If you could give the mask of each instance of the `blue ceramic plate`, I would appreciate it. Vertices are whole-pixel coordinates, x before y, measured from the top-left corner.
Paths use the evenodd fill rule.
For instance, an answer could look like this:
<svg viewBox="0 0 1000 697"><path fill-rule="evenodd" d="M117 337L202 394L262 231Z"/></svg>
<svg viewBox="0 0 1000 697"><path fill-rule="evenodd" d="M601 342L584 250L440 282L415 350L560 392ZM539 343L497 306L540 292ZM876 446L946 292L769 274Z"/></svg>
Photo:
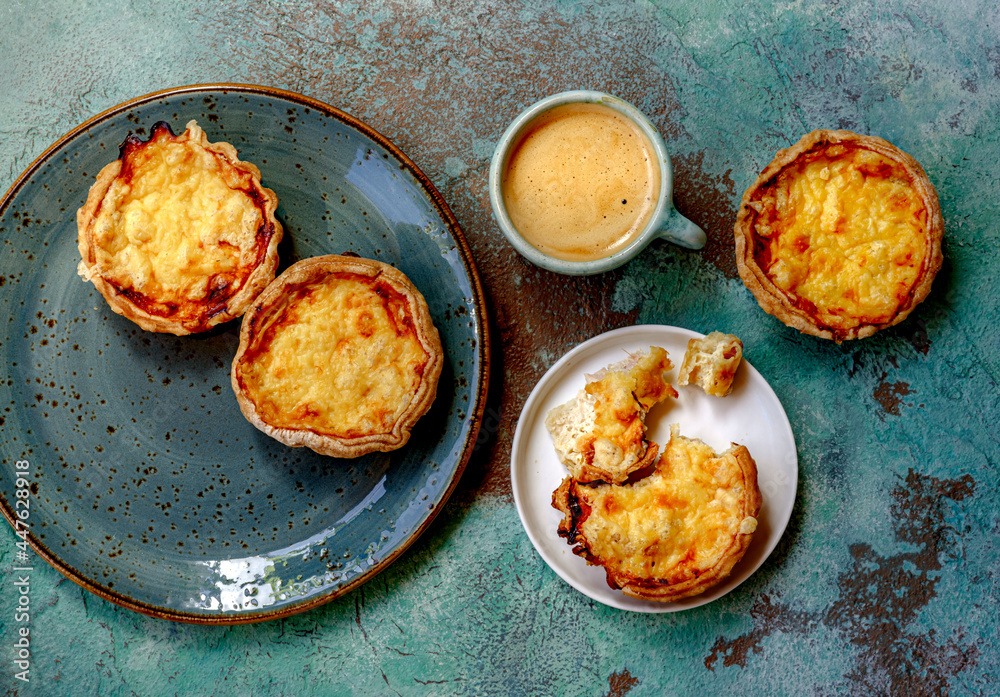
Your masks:
<svg viewBox="0 0 1000 697"><path fill-rule="evenodd" d="M77 127L44 153L16 182L0 204L0 303L3 309L0 345L7 376L0 383L1 468L0 509L13 522L19 488L27 493L30 540L34 550L72 580L110 601L154 616L201 623L237 623L281 617L319 605L362 584L396 559L428 525L452 492L473 450L483 412L488 372L487 322L480 283L459 225L431 183L397 147L357 119L315 100L275 89L237 85L201 85L160 92L120 105ZM286 231L279 271L296 260L322 254L352 252L392 264L406 273L426 297L447 354L436 401L402 450L343 461L282 445L259 432L242 417L229 384L229 367L238 344L239 320L200 336L177 337L147 332L112 312L93 286L77 277L76 213L101 167L118 157L118 145L130 131L146 137L155 121L166 120L178 134L195 118L213 141L226 140L262 171L264 184L280 198L277 214ZM18 486L16 461L27 461L27 487Z"/></svg>

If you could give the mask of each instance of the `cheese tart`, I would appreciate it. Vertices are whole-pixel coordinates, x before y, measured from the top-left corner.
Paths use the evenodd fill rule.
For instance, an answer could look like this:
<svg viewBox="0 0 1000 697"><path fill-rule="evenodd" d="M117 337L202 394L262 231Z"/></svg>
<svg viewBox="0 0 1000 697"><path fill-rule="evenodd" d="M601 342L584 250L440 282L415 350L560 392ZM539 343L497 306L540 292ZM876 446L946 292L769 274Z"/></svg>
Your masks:
<svg viewBox="0 0 1000 697"><path fill-rule="evenodd" d="M552 505L563 514L557 533L573 546L573 552L594 565L603 566L609 586L638 599L668 602L700 594L726 579L747 549L756 530L762 499L758 485L756 464L745 446L736 445L720 455L704 442L680 436L674 424L671 438L653 473L637 481L620 485L607 484L585 485L568 476L553 494Z"/></svg>
<svg viewBox="0 0 1000 697"><path fill-rule="evenodd" d="M102 168L77 214L80 275L95 286L113 310L147 330L182 335L201 332L241 315L256 296L274 277L278 259L276 249L284 231L275 216L277 196L261 184L261 173L255 165L240 160L234 146L224 142L210 143L204 131L192 120L181 135L174 135L168 123L156 122L147 141L131 133L121 145L119 158Z"/></svg>
<svg viewBox="0 0 1000 697"><path fill-rule="evenodd" d="M574 398L550 411L546 416L545 425L551 436L559 459L574 478L582 482L623 482L633 473L651 465L656 458L660 445L647 440L644 419L652 406L671 397L677 398L677 391L667 382L666 373L673 367L664 348L651 346L648 352L632 354L624 360L587 377L587 384Z"/></svg>
<svg viewBox="0 0 1000 697"><path fill-rule="evenodd" d="M433 403L444 360L443 348L424 297L404 274L388 264L356 257L329 255L306 259L293 264L261 293L243 318L238 349L232 364L231 383L243 415L261 431L290 446L306 446L321 454L344 458L400 448L407 442L415 424Z"/></svg>
<svg viewBox="0 0 1000 697"><path fill-rule="evenodd" d="M804 136L796 145L779 152L744 194L735 225L736 258L740 276L764 310L804 333L837 341L862 338L902 321L927 295L942 263L941 244L944 226L936 191L919 162L884 139L841 130L816 130Z"/></svg>

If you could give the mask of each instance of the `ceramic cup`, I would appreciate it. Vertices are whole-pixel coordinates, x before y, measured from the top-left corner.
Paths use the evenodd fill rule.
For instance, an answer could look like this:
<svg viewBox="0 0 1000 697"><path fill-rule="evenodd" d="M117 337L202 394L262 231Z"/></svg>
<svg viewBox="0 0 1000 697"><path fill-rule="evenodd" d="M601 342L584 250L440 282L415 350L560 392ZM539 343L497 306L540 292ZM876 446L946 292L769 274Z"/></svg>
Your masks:
<svg viewBox="0 0 1000 697"><path fill-rule="evenodd" d="M675 210L672 199L672 166L663 138L643 113L627 102L611 95L596 91L577 90L552 95L528 107L510 125L503 134L494 151L489 172L489 192L494 218L506 238L522 256L537 266L559 273L571 275L590 275L610 270L629 261L656 239L664 239L685 248L701 249L706 241L705 232ZM607 256L587 261L570 261L554 257L541 251L526 240L515 228L503 200L502 179L514 146L522 133L540 115L556 107L576 103L592 103L609 107L627 118L645 134L659 162L660 176L660 193L651 217L644 229L625 247Z"/></svg>

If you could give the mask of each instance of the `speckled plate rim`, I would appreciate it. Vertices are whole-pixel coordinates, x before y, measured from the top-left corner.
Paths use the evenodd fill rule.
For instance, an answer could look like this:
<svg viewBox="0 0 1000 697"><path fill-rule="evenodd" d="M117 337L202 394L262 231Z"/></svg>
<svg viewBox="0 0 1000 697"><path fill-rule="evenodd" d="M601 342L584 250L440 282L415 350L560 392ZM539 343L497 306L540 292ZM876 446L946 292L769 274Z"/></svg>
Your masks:
<svg viewBox="0 0 1000 697"><path fill-rule="evenodd" d="M450 498L458 484L473 453L484 416L490 376L490 346L489 323L483 287L468 243L455 216L432 182L400 148L370 126L340 109L311 97L279 88L239 83L205 83L169 88L146 94L107 109L67 132L33 161L15 181L0 200L1 216L17 194L52 156L68 143L95 125L115 115L154 100L186 94L225 92L252 94L292 101L334 117L372 140L399 159L406 167L428 196L452 235L469 279L477 320L477 346L479 369L474 393L475 401L468 416L470 428L457 465L439 503L431 509L409 537L392 552L350 582L331 591L269 611L213 616L191 614L138 601L95 582L64 562L52 552L29 530L27 540L36 553L66 577L97 596L123 607L156 618L205 625L238 625L278 619L307 611L347 594L370 580L393 563L425 532ZM16 532L14 510L0 490L0 512Z"/></svg>
<svg viewBox="0 0 1000 697"><path fill-rule="evenodd" d="M678 387L679 397L653 408L646 421L651 438L662 445L668 441L670 423L679 423L682 436L703 439L719 452L733 441L746 445L757 462L764 502L759 520L759 532L729 578L700 595L666 603L634 599L608 587L603 568L591 565L572 552L572 547L556 534L561 514L550 506L551 494L568 473L558 460L543 419L549 409L573 397L584 384L584 375L624 358L626 351L646 351L652 344L666 348L674 365L667 377L676 386L677 370L689 339L705 336L692 330L666 325L635 325L606 332L583 342L561 357L536 384L524 405L513 439L511 450L511 479L515 504L526 534L542 560L565 582L594 601L621 610L644 613L670 613L700 607L731 592L759 569L780 541L794 508L798 478L798 461L794 435L780 400L760 373L746 359L738 371L732 393L725 398L711 397L695 386Z"/></svg>

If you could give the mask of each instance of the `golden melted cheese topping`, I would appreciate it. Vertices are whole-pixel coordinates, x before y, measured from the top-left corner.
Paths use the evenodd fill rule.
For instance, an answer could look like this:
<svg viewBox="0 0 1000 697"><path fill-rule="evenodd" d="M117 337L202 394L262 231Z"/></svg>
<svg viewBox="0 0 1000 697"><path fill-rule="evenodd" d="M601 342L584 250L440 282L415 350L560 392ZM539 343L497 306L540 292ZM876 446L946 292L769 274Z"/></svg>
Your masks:
<svg viewBox="0 0 1000 697"><path fill-rule="evenodd" d="M415 332L406 297L384 280L351 273L333 273L314 283L300 285L287 294L284 304L271 312L257 342L248 350L240 378L264 422L279 428L309 429L321 434L349 438L389 432L412 399L429 359Z"/></svg>
<svg viewBox="0 0 1000 697"><path fill-rule="evenodd" d="M601 378L586 385L585 392L595 398L595 421L592 436L596 439L605 439L624 447L637 441L642 442L645 432L643 420L647 411L656 403L677 394L664 378L664 373L672 367L664 349L660 347L650 347L650 351L641 357L635 365L627 368L610 370Z"/></svg>
<svg viewBox="0 0 1000 697"><path fill-rule="evenodd" d="M753 532L757 520L743 516L744 476L735 458L726 455L718 456L707 444L675 435L666 448L655 473L633 484L619 486L577 487L580 500L589 510L579 527L589 551L612 574L619 578L652 579L672 584L688 580L713 567L732 546L738 533Z"/></svg>
<svg viewBox="0 0 1000 697"><path fill-rule="evenodd" d="M97 266L101 275L152 314L170 315L180 306L224 300L237 292L253 269L263 248L257 234L265 219L254 195L251 174L234 166L227 159L191 141L159 131L147 142L125 148L122 168L101 203L93 227Z"/></svg>
<svg viewBox="0 0 1000 697"><path fill-rule="evenodd" d="M874 151L837 145L792 164L779 174L763 199L767 208L757 221L756 231L765 240L763 249L758 251L758 263L777 287L796 298L796 305L816 316L820 322L834 329L848 329L864 324L876 324L890 320L905 301L918 280L929 251L925 233L928 213L903 166Z"/></svg>

